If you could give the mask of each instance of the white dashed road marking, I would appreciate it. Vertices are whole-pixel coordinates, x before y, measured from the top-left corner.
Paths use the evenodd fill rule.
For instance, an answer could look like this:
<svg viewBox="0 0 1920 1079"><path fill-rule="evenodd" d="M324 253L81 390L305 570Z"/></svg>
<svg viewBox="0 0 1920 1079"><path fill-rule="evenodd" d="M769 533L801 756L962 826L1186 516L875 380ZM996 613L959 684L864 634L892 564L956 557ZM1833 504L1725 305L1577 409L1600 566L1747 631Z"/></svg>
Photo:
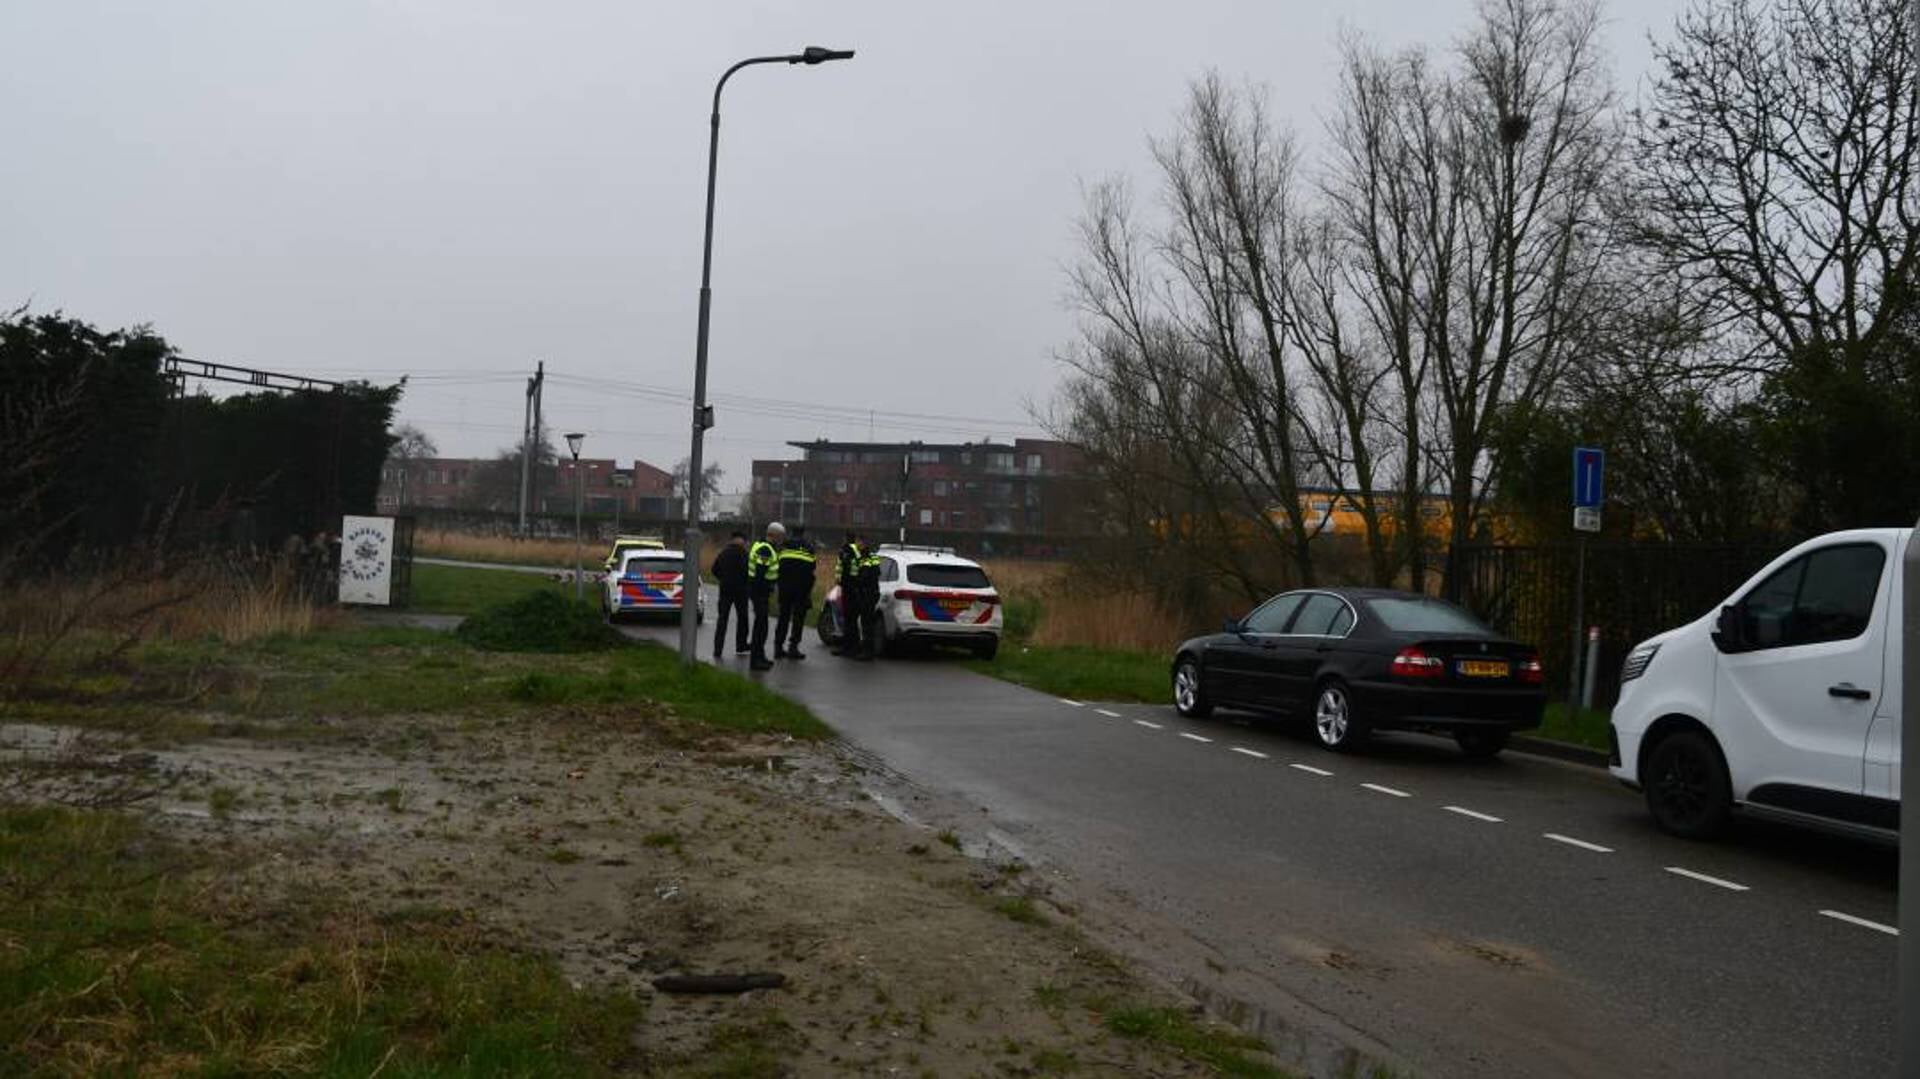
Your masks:
<svg viewBox="0 0 1920 1079"><path fill-rule="evenodd" d="M1145 720L1135 719L1133 722L1139 725L1150 729L1157 730L1162 729L1161 725Z"/></svg>
<svg viewBox="0 0 1920 1079"><path fill-rule="evenodd" d="M1121 714L1110 710L1097 708L1095 710L1098 714L1112 718L1122 718Z"/></svg>
<svg viewBox="0 0 1920 1079"><path fill-rule="evenodd" d="M1332 772L1307 765L1296 763L1288 765L1295 769L1321 776L1333 776Z"/></svg>
<svg viewBox="0 0 1920 1079"><path fill-rule="evenodd" d="M1447 811L1484 822L1499 823L1504 822L1502 818L1457 806L1449 805L1442 807Z"/></svg>
<svg viewBox="0 0 1920 1079"><path fill-rule="evenodd" d="M1230 747L1231 751L1258 759L1268 759L1268 755L1264 753L1242 747L1235 746Z"/></svg>
<svg viewBox="0 0 1920 1079"><path fill-rule="evenodd" d="M1749 886L1675 866L1668 866L1664 869L1670 873L1733 891L1750 891Z"/></svg>
<svg viewBox="0 0 1920 1079"><path fill-rule="evenodd" d="M1413 797L1410 793L1393 788L1371 783L1361 783L1361 787L1399 798L1406 798Z"/></svg>
<svg viewBox="0 0 1920 1079"><path fill-rule="evenodd" d="M1557 842L1598 853L1613 853L1614 849L1556 833L1543 833L1544 837Z"/></svg>
<svg viewBox="0 0 1920 1079"><path fill-rule="evenodd" d="M1084 703L1079 701L1063 698L1058 698L1059 702L1077 708L1085 707Z"/></svg>
<svg viewBox="0 0 1920 1079"><path fill-rule="evenodd" d="M1834 910L1820 910L1818 914L1847 923L1894 936L1900 936L1897 928Z"/></svg>
<svg viewBox="0 0 1920 1079"><path fill-rule="evenodd" d="M1179 732L1182 738L1204 743L1210 743L1212 739L1186 732Z"/></svg>

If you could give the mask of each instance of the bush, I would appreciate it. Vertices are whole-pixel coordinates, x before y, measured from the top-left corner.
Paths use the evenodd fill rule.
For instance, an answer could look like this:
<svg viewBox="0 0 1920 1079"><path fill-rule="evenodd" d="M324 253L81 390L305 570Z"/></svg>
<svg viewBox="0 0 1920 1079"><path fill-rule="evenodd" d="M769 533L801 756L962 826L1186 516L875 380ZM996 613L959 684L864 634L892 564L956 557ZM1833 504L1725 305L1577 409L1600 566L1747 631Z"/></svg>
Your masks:
<svg viewBox="0 0 1920 1079"><path fill-rule="evenodd" d="M559 653L592 651L612 647L623 640L590 605L578 603L550 591L540 591L486 609L462 622L456 633L460 639L477 648L489 651Z"/></svg>

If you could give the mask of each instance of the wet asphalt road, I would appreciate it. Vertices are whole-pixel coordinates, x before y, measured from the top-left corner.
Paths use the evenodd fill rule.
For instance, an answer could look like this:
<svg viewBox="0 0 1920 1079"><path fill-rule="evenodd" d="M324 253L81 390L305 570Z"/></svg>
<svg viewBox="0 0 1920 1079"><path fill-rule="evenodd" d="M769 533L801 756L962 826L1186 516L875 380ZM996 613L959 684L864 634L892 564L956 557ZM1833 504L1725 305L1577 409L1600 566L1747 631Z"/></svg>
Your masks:
<svg viewBox="0 0 1920 1079"><path fill-rule="evenodd" d="M1752 822L1717 846L1678 842L1653 830L1637 797L1594 769L1511 753L1491 762L1468 762L1443 740L1383 735L1365 756L1321 752L1304 729L1217 713L1210 721L1181 720L1170 707L1071 703L975 674L946 658L851 664L816 648L809 659L755 677L809 706L850 740L920 787L964 800L1041 866L1177 929L1191 949L1158 948L1165 957L1306 1041L1340 1039L1370 1047L1420 1075L1875 1076L1893 1072L1897 939L1865 923L1894 924L1897 856L1885 849ZM635 627L629 633L673 645L672 627Z"/></svg>

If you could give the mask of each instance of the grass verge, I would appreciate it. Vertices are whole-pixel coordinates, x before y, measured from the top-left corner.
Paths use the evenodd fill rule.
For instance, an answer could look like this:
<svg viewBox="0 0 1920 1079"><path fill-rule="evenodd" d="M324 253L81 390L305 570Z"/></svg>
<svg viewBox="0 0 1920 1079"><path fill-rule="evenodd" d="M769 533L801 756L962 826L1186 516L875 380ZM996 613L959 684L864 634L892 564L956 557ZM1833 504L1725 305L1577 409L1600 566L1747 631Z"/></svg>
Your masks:
<svg viewBox="0 0 1920 1079"><path fill-rule="evenodd" d="M417 612L468 615L536 593L571 596L571 588L540 574L525 572L454 567L415 563L412 568L412 590L410 609Z"/></svg>
<svg viewBox="0 0 1920 1079"><path fill-rule="evenodd" d="M1104 1020L1108 1029L1121 1036L1149 1041L1205 1063L1221 1075L1254 1079L1284 1079L1289 1074L1247 1053L1265 1053L1267 1047L1260 1039L1217 1024L1201 1025L1179 1010L1155 1007L1120 1007L1104 1011Z"/></svg>
<svg viewBox="0 0 1920 1079"><path fill-rule="evenodd" d="M1571 708L1562 701L1547 704L1540 728L1525 733L1531 736L1602 750L1609 749L1608 732L1610 713L1606 711Z"/></svg>
<svg viewBox="0 0 1920 1079"><path fill-rule="evenodd" d="M970 669L1054 695L1078 699L1128 702L1165 703L1171 700L1168 657L1155 654L1084 647L1019 646L1008 641L993 661L970 661Z"/></svg>
<svg viewBox="0 0 1920 1079"><path fill-rule="evenodd" d="M803 706L732 673L707 667L683 668L674 652L652 643L622 643L599 652L560 654L482 652L447 634L418 629L385 627L330 631L229 646L207 643L155 643L136 653L116 671L64 684L57 699L40 702L68 721L112 721L131 714L313 719L419 714L502 716L542 707L606 716L628 715L745 733L780 733L811 739L829 736L831 730Z"/></svg>
<svg viewBox="0 0 1920 1079"><path fill-rule="evenodd" d="M643 1009L630 994L574 989L552 962L498 945L492 932L458 912L424 908L379 916L308 889L294 900L244 895L204 854L190 854L118 815L48 808L0 809L0 1002L0 1042L28 1074L306 1074L322 1076L564 1076L612 1074L630 1053L630 1033Z"/></svg>

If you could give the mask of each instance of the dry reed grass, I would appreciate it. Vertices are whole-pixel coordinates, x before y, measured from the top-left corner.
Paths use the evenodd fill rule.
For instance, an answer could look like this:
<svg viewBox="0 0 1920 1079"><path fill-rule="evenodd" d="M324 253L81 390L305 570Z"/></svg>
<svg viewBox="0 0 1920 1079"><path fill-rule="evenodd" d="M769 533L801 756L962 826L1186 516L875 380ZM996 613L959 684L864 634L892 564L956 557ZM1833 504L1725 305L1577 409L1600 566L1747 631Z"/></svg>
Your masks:
<svg viewBox="0 0 1920 1079"><path fill-rule="evenodd" d="M337 624L346 617L336 609L317 606L304 595L293 572L277 568L259 577L217 562L200 563L169 572L147 575L130 573L125 567L94 573L66 573L20 582L0 592L0 636L17 648L36 642L79 636L154 639L214 639L234 644L272 636L304 634Z"/></svg>
<svg viewBox="0 0 1920 1079"><path fill-rule="evenodd" d="M572 540L546 539L521 539L504 536L487 536L448 531L423 529L416 534L414 553L418 556L518 565L571 567L575 555ZM609 546L596 539L582 544L583 559L591 563L603 559Z"/></svg>
<svg viewBox="0 0 1920 1079"><path fill-rule="evenodd" d="M1193 634L1187 620L1158 602L1151 594L1141 591L1116 590L1097 584L1064 563L1033 560L1003 560L986 565L987 572L1012 609L1031 604L1037 613L1026 643L1046 647L1075 646L1149 653L1164 652Z"/></svg>

